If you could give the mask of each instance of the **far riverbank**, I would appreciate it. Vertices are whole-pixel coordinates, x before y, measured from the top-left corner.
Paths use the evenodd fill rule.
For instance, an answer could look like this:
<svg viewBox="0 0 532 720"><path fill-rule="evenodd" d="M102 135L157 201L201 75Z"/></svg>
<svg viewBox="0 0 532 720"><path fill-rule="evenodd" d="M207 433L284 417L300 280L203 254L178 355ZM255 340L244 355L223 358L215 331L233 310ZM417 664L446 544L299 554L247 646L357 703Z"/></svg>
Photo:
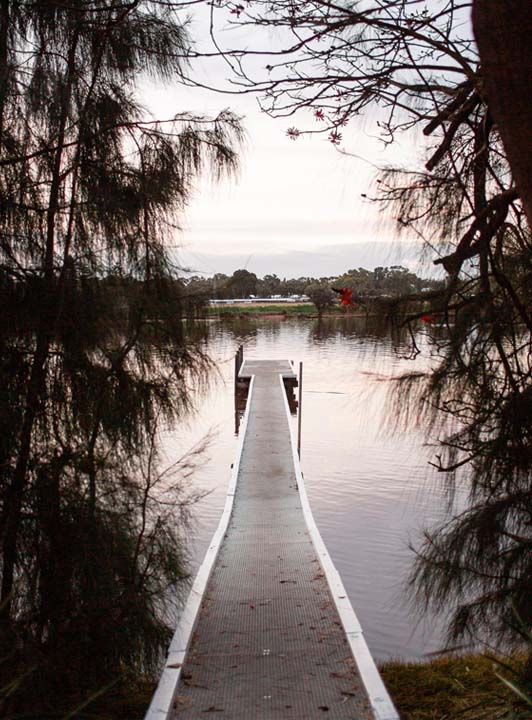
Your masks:
<svg viewBox="0 0 532 720"><path fill-rule="evenodd" d="M263 318L278 318L289 317L316 318L320 317L313 303L305 303L299 304L291 303L265 304L235 303L235 304L219 306L208 306L206 314L206 318L220 317L222 318L255 316ZM367 313L363 310L347 310L339 306L329 309L321 314L321 318L334 317L332 318L347 317L366 317Z"/></svg>

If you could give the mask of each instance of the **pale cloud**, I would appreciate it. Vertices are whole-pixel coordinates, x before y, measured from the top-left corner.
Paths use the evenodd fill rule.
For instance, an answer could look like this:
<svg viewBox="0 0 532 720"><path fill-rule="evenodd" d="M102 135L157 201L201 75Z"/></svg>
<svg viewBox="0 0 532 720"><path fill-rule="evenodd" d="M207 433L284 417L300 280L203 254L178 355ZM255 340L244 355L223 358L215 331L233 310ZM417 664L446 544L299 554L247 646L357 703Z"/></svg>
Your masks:
<svg viewBox="0 0 532 720"><path fill-rule="evenodd" d="M286 128L299 123L314 127L311 113L306 117L274 120L261 113L255 99L250 96L225 96L203 90L169 86L156 89L145 85L142 93L155 116L166 117L187 110L214 115L227 105L243 116L248 138L241 156L241 168L237 178L215 184L206 178L198 184L196 193L180 223L182 230L175 242L181 247L180 256L203 258L212 272L228 272L242 266L246 258L253 258L253 271L260 275L271 272L288 275L308 274L312 275L333 274L357 265L385 264L384 245L392 247L400 242L391 223L383 221L376 207L362 197L363 193L371 194L377 167L411 160L416 153L412 144L386 148L370 133L375 130L370 117L343 129L344 147L355 156L347 157L339 153L323 135L303 136L294 142L286 136ZM379 246L377 256L371 248ZM328 273L321 272L325 263ZM305 272L298 271L304 265Z"/></svg>
<svg viewBox="0 0 532 720"><path fill-rule="evenodd" d="M210 275L219 272L230 275L235 269L245 268L261 277L266 274L276 274L280 277L327 277L340 275L350 269L361 267L372 269L377 266L403 265L415 271L422 276L435 276L434 266L419 261L419 245L415 243L402 243L380 240L337 245L326 244L311 250L278 249L274 252L269 248L246 253L235 251L211 252L198 252L191 250L180 250L177 256L178 262L192 274L201 274Z"/></svg>

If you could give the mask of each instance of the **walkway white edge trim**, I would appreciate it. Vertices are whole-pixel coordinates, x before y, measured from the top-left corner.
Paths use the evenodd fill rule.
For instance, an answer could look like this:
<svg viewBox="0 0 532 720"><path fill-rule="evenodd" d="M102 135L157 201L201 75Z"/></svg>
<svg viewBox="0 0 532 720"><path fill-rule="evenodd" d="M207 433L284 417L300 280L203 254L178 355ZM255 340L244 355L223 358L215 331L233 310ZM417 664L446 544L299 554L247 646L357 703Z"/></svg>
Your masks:
<svg viewBox="0 0 532 720"><path fill-rule="evenodd" d="M389 695L365 640L361 626L349 599L339 574L335 567L323 541L313 517L304 483L293 430L290 421L290 411L282 374L279 379L283 396L290 437L295 473L303 512L309 533L338 612L353 656L366 691L376 720L399 720L399 715Z"/></svg>
<svg viewBox="0 0 532 720"><path fill-rule="evenodd" d="M212 538L202 563L198 570L186 603L180 615L160 680L144 719L146 720L167 720L172 712L182 667L197 621L202 600L228 526L232 511L242 453L248 423L255 376L252 376L244 416L241 423L236 455L233 465L223 512L218 526Z"/></svg>

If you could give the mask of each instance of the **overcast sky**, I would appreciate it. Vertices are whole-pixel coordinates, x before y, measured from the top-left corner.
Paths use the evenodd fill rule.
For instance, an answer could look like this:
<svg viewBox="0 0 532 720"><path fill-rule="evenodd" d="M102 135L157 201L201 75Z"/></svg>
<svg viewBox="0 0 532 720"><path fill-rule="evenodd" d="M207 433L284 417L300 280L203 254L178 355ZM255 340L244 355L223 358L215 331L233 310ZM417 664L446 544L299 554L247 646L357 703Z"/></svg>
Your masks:
<svg viewBox="0 0 532 720"><path fill-rule="evenodd" d="M323 135L303 136L294 141L285 134L288 127L313 120L310 113L304 118L272 119L260 111L256 99L251 96L231 96L175 85L144 89L145 96L155 115L166 117L186 110L214 114L228 106L242 117L248 140L242 150L238 178L215 185L207 179L198 184L197 191L181 223L183 229L178 238L180 262L195 272L209 274L220 272L228 274L243 266L260 276L272 272L281 277L337 275L353 267L373 268L377 265L406 264L415 269L418 252L415 244L398 240L393 224L380 215L375 206L360 196L371 191L376 167L399 161L412 161L415 150L411 144L385 149L377 138L376 118L370 115L342 129L343 141L341 147L356 157L344 157ZM224 65L198 69L203 82L216 83L226 71Z"/></svg>

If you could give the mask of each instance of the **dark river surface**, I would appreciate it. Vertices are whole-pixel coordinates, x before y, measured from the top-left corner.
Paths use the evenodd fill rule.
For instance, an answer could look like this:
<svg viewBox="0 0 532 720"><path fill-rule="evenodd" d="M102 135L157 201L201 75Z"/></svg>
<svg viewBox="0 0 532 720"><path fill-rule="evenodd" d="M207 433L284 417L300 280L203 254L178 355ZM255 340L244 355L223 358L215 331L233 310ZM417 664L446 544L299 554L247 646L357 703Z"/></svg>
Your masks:
<svg viewBox="0 0 532 720"><path fill-rule="evenodd" d="M165 436L164 443L168 462L176 459L208 432L214 431L202 468L193 475L192 488L209 492L194 508L192 554L195 568L200 562L220 518L236 446L233 390L234 352L243 343L245 357L284 358L303 363L302 469L314 517L331 556L341 576L375 659L398 657L415 660L444 646L442 621L424 617L410 605L403 587L414 556L408 545L420 537L421 530L444 520L449 510L444 485L435 478L428 463L434 452L420 428L412 427L398 434L389 425L389 378L406 371L426 367L428 360L423 354L414 361L407 359L408 344L367 320L351 318L318 321L293 318L211 323L208 352L215 361L220 375L206 394L197 399L197 411L185 428ZM417 338L421 348L427 347L423 329Z"/></svg>

